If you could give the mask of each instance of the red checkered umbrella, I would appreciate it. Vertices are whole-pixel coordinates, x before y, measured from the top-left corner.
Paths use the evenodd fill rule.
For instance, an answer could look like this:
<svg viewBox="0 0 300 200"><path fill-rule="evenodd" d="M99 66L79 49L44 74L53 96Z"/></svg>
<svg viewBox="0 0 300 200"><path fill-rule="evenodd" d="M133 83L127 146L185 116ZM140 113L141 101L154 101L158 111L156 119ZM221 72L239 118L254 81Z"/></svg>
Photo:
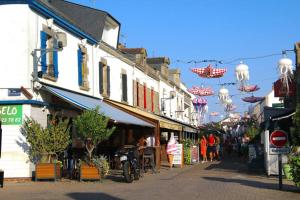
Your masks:
<svg viewBox="0 0 300 200"><path fill-rule="evenodd" d="M248 97L242 98L243 101L251 103L254 103L262 101L266 98L264 97L259 97L252 96Z"/></svg>
<svg viewBox="0 0 300 200"><path fill-rule="evenodd" d="M222 68L214 68L210 65L206 66L208 67L202 68L193 68L192 71L193 72L199 75L200 77L205 78L217 78L222 77L227 70L228 69Z"/></svg>
<svg viewBox="0 0 300 200"><path fill-rule="evenodd" d="M250 85L248 86L242 86L238 89L241 91L248 92L252 92L256 91L260 89L257 85Z"/></svg>
<svg viewBox="0 0 300 200"><path fill-rule="evenodd" d="M193 86L191 89L188 89L189 92L195 95L202 96L210 96L214 94L213 90L210 88L206 88Z"/></svg>

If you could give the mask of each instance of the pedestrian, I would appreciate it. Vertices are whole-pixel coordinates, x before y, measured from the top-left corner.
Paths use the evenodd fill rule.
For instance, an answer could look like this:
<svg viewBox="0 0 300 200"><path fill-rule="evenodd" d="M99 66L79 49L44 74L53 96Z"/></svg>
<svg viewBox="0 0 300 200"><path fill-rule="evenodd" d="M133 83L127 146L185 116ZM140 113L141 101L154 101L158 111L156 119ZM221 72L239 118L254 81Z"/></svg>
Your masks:
<svg viewBox="0 0 300 200"><path fill-rule="evenodd" d="M176 141L174 137L174 133L172 131L171 136L168 142L167 147L167 152L169 163L170 170L172 168L173 164L173 162L174 154L176 150Z"/></svg>
<svg viewBox="0 0 300 200"><path fill-rule="evenodd" d="M202 158L202 163L207 162L207 140L205 136L206 135L203 135L200 141L200 146Z"/></svg>
<svg viewBox="0 0 300 200"><path fill-rule="evenodd" d="M208 148L209 158L212 163L212 161L214 156L215 148L215 139L213 134L209 134L208 141Z"/></svg>
<svg viewBox="0 0 300 200"><path fill-rule="evenodd" d="M220 139L216 134L215 139L215 158L218 160L220 160Z"/></svg>

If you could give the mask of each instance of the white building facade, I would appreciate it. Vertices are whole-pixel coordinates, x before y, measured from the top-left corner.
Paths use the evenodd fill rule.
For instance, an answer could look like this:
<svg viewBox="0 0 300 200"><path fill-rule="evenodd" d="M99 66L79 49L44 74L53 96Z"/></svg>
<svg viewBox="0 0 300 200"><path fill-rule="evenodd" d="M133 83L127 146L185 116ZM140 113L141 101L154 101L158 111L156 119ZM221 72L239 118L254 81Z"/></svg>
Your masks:
<svg viewBox="0 0 300 200"><path fill-rule="evenodd" d="M192 96L187 92L186 88L180 81L180 75L176 78L170 79L168 75L169 70L163 72L152 67L144 57L144 64L131 59L118 48L118 41L121 24L106 12L93 10L94 16L99 22L99 27L96 31L91 26L85 27L86 21L78 21L76 14L84 16L85 12L91 12L90 8L64 1L54 1L48 2L47 0L17 1L0 1L0 26L3 27L0 36L1 45L0 50L1 55L0 66L2 78L0 80L0 115L2 123L2 148L0 162L0 168L5 171L5 178L26 177L31 177L35 166L29 161L28 152L28 145L20 130L22 126L22 121L27 117L32 117L45 127L47 123L48 116L57 111L58 105L60 114L70 118L78 115L78 107L82 106L81 102L77 102L76 108L72 109L60 99L62 96L68 103L68 97L63 97L64 94L70 94L92 99L96 102L108 99L128 105L138 107L148 112L158 115L162 114L179 121L192 125L190 116L193 111L193 107L190 100ZM144 127L150 125L132 116L132 122L136 125L142 123ZM42 88L48 88L46 93ZM79 12L74 14L74 9Z"/></svg>

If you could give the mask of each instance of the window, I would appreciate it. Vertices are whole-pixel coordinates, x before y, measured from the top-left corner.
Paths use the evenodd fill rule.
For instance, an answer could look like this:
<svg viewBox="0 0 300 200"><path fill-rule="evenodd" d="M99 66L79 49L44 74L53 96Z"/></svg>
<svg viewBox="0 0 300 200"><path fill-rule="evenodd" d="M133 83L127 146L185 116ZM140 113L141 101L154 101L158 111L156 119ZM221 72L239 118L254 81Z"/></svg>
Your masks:
<svg viewBox="0 0 300 200"><path fill-rule="evenodd" d="M87 49L83 45L79 45L79 47L77 51L78 59L78 85L79 85L81 89L85 90L89 90L88 73L87 60L88 62Z"/></svg>
<svg viewBox="0 0 300 200"><path fill-rule="evenodd" d="M144 95L144 109L147 109L147 87L145 83L144 84L143 89L144 93L143 91Z"/></svg>
<svg viewBox="0 0 300 200"><path fill-rule="evenodd" d="M99 93L104 96L107 97L111 96L110 95L110 66L107 65L105 60L104 59L99 62Z"/></svg>
<svg viewBox="0 0 300 200"><path fill-rule="evenodd" d="M47 28L47 30L45 27L44 31L40 31L40 39L41 45L40 43L41 53L41 62L42 76L43 78L47 78L55 81L58 77L58 51L54 50L57 46L57 41L54 36L56 34L51 29ZM47 49L51 49L48 52Z"/></svg>
<svg viewBox="0 0 300 200"><path fill-rule="evenodd" d="M127 74L122 73L121 75L122 81L122 101L127 102Z"/></svg>

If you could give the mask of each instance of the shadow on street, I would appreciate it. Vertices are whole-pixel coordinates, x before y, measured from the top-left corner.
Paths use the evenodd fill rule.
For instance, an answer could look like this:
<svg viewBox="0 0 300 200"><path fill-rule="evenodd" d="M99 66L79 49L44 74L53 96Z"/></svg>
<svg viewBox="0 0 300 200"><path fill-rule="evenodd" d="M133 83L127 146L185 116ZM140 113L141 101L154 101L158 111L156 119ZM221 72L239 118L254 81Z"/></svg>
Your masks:
<svg viewBox="0 0 300 200"><path fill-rule="evenodd" d="M66 195L75 200L87 200L85 199L92 200L100 200L98 199L105 200L122 200L122 199L115 197L112 196L104 193L99 193L83 192L78 192L74 193L69 193Z"/></svg>
<svg viewBox="0 0 300 200"><path fill-rule="evenodd" d="M278 190L278 184L276 183L266 183L252 180L238 179L227 178L211 177L202 177L205 179L211 181L215 181L229 183L238 183L242 185L258 188L269 189L274 190ZM289 185L283 185L283 190L281 191L291 192L300 193L300 189L295 186Z"/></svg>

